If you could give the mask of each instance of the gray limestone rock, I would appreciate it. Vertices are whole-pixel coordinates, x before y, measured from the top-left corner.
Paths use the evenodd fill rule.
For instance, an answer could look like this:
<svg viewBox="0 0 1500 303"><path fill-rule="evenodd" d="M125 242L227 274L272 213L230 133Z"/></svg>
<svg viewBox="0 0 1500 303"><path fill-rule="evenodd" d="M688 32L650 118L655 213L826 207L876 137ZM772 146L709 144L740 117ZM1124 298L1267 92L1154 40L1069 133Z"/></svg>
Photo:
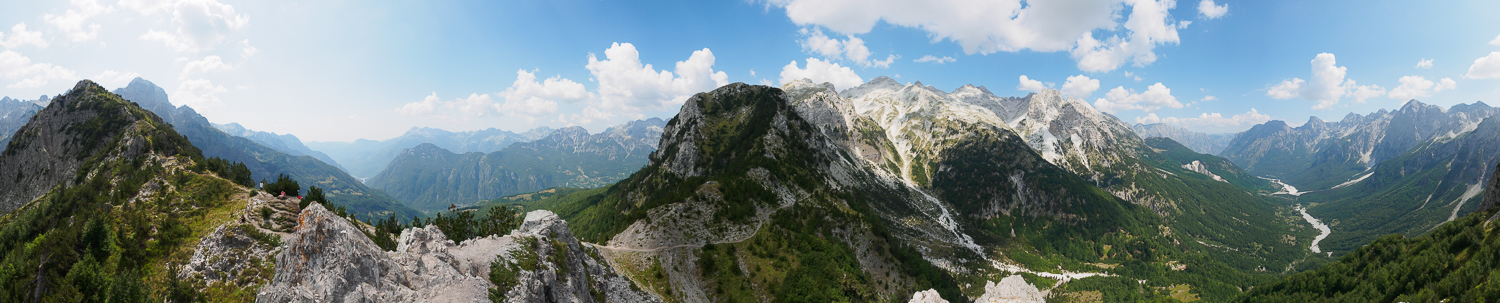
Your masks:
<svg viewBox="0 0 1500 303"><path fill-rule="evenodd" d="M505 302L660 302L660 300L639 290L598 257L597 251L578 242L564 222L551 212L537 211L529 213L520 229L505 236L492 236L454 243L435 226L407 229L401 233L396 251L384 252L353 225L314 203L302 212L297 230L288 237L278 254L274 279L260 291L256 302L490 302L490 289L496 286L489 281L491 264L504 255L506 264L516 264L515 256L529 253L537 257L535 270L517 271L515 287L505 292Z"/></svg>

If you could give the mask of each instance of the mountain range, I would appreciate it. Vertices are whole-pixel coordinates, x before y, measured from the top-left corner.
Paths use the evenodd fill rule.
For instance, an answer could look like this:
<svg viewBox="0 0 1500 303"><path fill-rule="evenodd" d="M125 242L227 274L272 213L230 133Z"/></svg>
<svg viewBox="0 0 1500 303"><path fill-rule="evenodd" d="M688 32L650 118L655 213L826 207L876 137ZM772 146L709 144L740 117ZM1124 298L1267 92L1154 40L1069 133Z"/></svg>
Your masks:
<svg viewBox="0 0 1500 303"><path fill-rule="evenodd" d="M1207 134L1188 130L1163 123L1143 124L1137 123L1131 127L1141 138L1166 137L1176 141L1198 153L1216 155L1222 152L1234 138L1236 134Z"/></svg>
<svg viewBox="0 0 1500 303"><path fill-rule="evenodd" d="M581 127L570 127L557 130L535 141L515 143L493 153L472 152L456 154L431 143L424 143L405 150L392 160L386 169L366 182L370 186L384 191L418 210L439 210L453 204L468 205L481 200L557 187L598 187L613 183L640 169L646 162L646 157L655 150L665 121L657 118L629 122L592 135Z"/></svg>
<svg viewBox="0 0 1500 303"><path fill-rule="evenodd" d="M322 152L309 149L296 136L289 134L279 134L268 132L249 130L237 123L220 124L214 123L214 127L232 136L247 138L259 144L293 156L311 156L326 164L344 169L339 164L326 154Z"/></svg>
<svg viewBox="0 0 1500 303"><path fill-rule="evenodd" d="M31 117L43 108L43 105L39 105L35 102L18 100L12 99L8 97L4 97L0 99L0 151L3 151L15 132L27 123ZM42 99L48 99L44 95Z"/></svg>
<svg viewBox="0 0 1500 303"><path fill-rule="evenodd" d="M398 137L382 141L360 139L350 142L306 142L310 149L326 153L335 161L343 165L351 175L364 179L372 178L388 167L394 159L404 151L424 143L432 144L442 149L457 153L490 153L498 151L512 144L540 139L552 133L553 129L546 127L540 127L521 133L500 130L492 128L484 130L453 132L433 128L415 127Z"/></svg>
<svg viewBox="0 0 1500 303"><path fill-rule="evenodd" d="M283 173L305 186L317 186L323 189L329 200L336 204L348 207L350 211L365 217L384 217L395 215L399 218L411 218L419 213L382 192L371 188L334 166L323 162L311 156L295 156L261 145L250 139L231 135L215 127L189 106L172 106L164 90L147 80L136 78L125 87L119 88L113 92L128 100L137 103L140 107L155 113L186 137L207 156L244 163L252 173L254 180L274 180Z"/></svg>
<svg viewBox="0 0 1500 303"><path fill-rule="evenodd" d="M0 170L17 173L0 181L0 299L6 301L287 301L452 300L612 302L739 301L902 301L914 299L955 302L1008 300L1209 301L1484 301L1500 297L1487 280L1490 262L1500 154L1500 121L1483 102L1444 109L1411 101L1398 110L1351 116L1332 124L1315 119L1296 128L1274 120L1235 136L1218 157L1171 138L1197 135L1160 126L1131 125L1051 89L1019 97L998 97L984 87L967 85L951 91L881 77L839 92L830 84L797 80L778 87L732 84L690 97L671 120L639 120L595 134L572 126L490 152L454 153L430 142L403 149L366 185L324 161L279 150L301 147L297 138L246 130L236 125L212 125L189 108L171 106L162 90L141 79L112 93L87 80L27 116L0 157ZM254 191L218 158L243 163L251 176L287 171L301 182L326 188L331 205L307 204ZM409 206L436 214L415 226L358 220L419 214ZM519 206L526 215L496 218ZM444 204L479 204L441 212ZM274 149L246 136L281 144ZM472 228L492 231L475 237Z"/></svg>

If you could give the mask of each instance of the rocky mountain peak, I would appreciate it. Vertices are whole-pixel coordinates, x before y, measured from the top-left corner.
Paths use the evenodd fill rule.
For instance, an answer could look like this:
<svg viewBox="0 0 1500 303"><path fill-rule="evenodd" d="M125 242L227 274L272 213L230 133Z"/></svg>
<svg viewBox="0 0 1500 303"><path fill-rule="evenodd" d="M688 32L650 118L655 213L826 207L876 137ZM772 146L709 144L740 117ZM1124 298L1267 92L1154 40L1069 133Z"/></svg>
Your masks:
<svg viewBox="0 0 1500 303"><path fill-rule="evenodd" d="M29 122L18 130L0 157L0 169L14 177L0 178L0 212L7 212L38 197L56 185L70 186L78 170L87 159L94 156L122 157L129 158L151 152L173 155L180 151L197 152L190 144L157 116L111 93L91 80L81 80L70 90L31 117Z"/></svg>

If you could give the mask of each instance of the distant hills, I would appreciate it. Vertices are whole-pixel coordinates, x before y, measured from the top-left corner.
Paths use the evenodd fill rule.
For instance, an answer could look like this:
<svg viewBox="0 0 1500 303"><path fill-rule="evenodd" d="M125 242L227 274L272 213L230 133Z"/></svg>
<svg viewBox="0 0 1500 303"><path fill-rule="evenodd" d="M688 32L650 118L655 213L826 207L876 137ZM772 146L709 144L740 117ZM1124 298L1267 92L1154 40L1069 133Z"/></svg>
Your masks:
<svg viewBox="0 0 1500 303"><path fill-rule="evenodd" d="M11 139L15 132L27 123L31 117L43 108L43 105L38 105L37 102L12 99L8 97L0 98L0 151L3 151L5 147ZM48 99L45 95L42 99Z"/></svg>
<svg viewBox="0 0 1500 303"><path fill-rule="evenodd" d="M415 127L398 137L382 141L361 139L350 142L306 142L310 149L323 152L342 165L351 175L364 179L372 178L386 168L396 156L406 150L424 143L429 143L446 150L457 153L489 153L498 151L512 144L532 141L543 138L553 132L552 128L540 127L521 133L493 129L459 132L452 132L433 128Z"/></svg>
<svg viewBox="0 0 1500 303"><path fill-rule="evenodd" d="M656 149L665 121L657 118L627 122L591 136L583 127L571 127L557 130L538 140L512 144L499 151L488 153L471 152L456 154L431 143L424 143L403 151L393 159L388 167L366 183L372 187L380 189L419 210L441 210L452 204L467 205L480 200L562 186L571 187L595 187L604 186L624 178L644 166L648 155Z"/></svg>
<svg viewBox="0 0 1500 303"><path fill-rule="evenodd" d="M305 191L310 185L324 188L330 202L348 207L350 212L363 217L384 217L395 215L399 218L410 218L420 213L404 205L382 192L372 189L335 166L323 162L311 156L296 156L267 147L246 138L234 136L218 129L188 106L175 107L169 101L165 91L147 80L136 78L125 87L118 88L114 92L124 98L139 104L142 108L154 112L185 136L207 156L243 163L249 167L255 180L274 180L278 174L286 174L301 183Z"/></svg>
<svg viewBox="0 0 1500 303"><path fill-rule="evenodd" d="M309 149L296 136L289 134L279 134L268 132L249 130L237 123L221 124L214 123L214 127L232 136L244 137L264 146L295 156L311 156L327 164L344 169L340 165L325 153Z"/></svg>
<svg viewBox="0 0 1500 303"><path fill-rule="evenodd" d="M1162 137L1169 138L1198 153L1216 155L1223 151L1234 138L1236 134L1207 134L1188 130L1162 123L1146 124L1137 123L1131 127L1141 138Z"/></svg>

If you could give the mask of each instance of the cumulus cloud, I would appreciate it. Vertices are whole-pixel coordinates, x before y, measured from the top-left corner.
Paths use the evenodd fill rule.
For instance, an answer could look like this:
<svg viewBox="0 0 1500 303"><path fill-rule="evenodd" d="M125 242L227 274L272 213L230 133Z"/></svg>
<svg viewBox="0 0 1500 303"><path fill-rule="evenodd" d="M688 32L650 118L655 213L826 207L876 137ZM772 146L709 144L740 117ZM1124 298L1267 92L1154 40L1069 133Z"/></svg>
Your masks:
<svg viewBox="0 0 1500 303"><path fill-rule="evenodd" d="M430 114L436 111L440 106L442 102L435 92L433 92L421 101L408 103L395 110L398 113L411 116L418 116Z"/></svg>
<svg viewBox="0 0 1500 303"><path fill-rule="evenodd" d="M173 101L177 101L201 111L223 104L217 95L229 91L224 86L213 84L210 80L202 79L195 79L181 82L176 90L171 95Z"/></svg>
<svg viewBox="0 0 1500 303"><path fill-rule="evenodd" d="M32 63L31 59L13 51L7 50L0 53L0 79L4 79L12 82L5 87L10 88L36 88L53 81L70 81L79 79L74 71L58 66L47 63Z"/></svg>
<svg viewBox="0 0 1500 303"><path fill-rule="evenodd" d="M1488 43L1488 44L1493 45L1500 45L1500 35L1497 35L1497 37L1489 42Z"/></svg>
<svg viewBox="0 0 1500 303"><path fill-rule="evenodd" d="M233 6L213 0L181 0L171 4L170 9L172 23L178 27L172 31L149 30L139 37L143 40L160 42L170 49L181 52L196 52L214 49L218 44L226 40L228 35L245 27L249 21L249 17L237 13ZM142 9L135 10L148 15L168 11L156 5L141 4ZM121 5L134 8L134 3L127 5Z"/></svg>
<svg viewBox="0 0 1500 303"><path fill-rule="evenodd" d="M1456 88L1456 82L1450 78L1445 78L1437 82L1430 81L1421 76L1412 75L1402 77L1398 80L1402 85L1390 90L1387 97L1397 100L1407 100L1426 97L1433 93Z"/></svg>
<svg viewBox="0 0 1500 303"><path fill-rule="evenodd" d="M808 79L815 83L831 83L838 89L844 89L854 87L864 83L864 80L848 67L840 66L839 64L814 58L807 58L805 68L799 68L795 60L784 66L780 74L780 84L784 85L789 82L801 79Z"/></svg>
<svg viewBox="0 0 1500 303"><path fill-rule="evenodd" d="M1066 95L1077 98L1085 98L1087 97L1100 88L1100 82L1096 79L1092 79L1083 75L1069 76L1061 88L1061 92Z"/></svg>
<svg viewBox="0 0 1500 303"><path fill-rule="evenodd" d="M1416 64L1415 68L1422 69L1430 69L1433 65L1433 61L1434 60L1430 59L1423 58Z"/></svg>
<svg viewBox="0 0 1500 303"><path fill-rule="evenodd" d="M948 56L938 57L931 55L926 55L922 57L914 60L912 62L923 63L931 63L942 64L947 63L956 62L956 59Z"/></svg>
<svg viewBox="0 0 1500 303"><path fill-rule="evenodd" d="M0 46L10 49L17 48L27 45L33 45L39 48L45 48L49 46L48 41L43 38L41 32L37 31L28 31L26 23L22 22L13 26L9 34L0 31Z"/></svg>
<svg viewBox="0 0 1500 303"><path fill-rule="evenodd" d="M443 120L457 120L462 119L466 120L472 117L480 117L488 114L495 109L495 105L490 95L473 93L466 98L458 98L444 102L434 91L421 101L408 103L394 110L399 114L410 116L433 118Z"/></svg>
<svg viewBox="0 0 1500 303"><path fill-rule="evenodd" d="M805 51L822 56L829 60L838 60L845 59L865 67L871 67L888 68L899 56L892 54L888 55L885 60L874 60L869 57L873 54L865 45L861 38L850 35L844 40L828 37L819 29L804 29L798 32L807 37L799 42Z"/></svg>
<svg viewBox="0 0 1500 303"><path fill-rule="evenodd" d="M1319 53L1311 62L1311 81L1296 78L1285 80L1269 89L1266 95L1275 99L1288 99L1297 97L1317 103L1311 108L1318 110L1328 109L1338 103L1340 99L1351 91L1380 89L1377 87L1363 87L1356 85L1354 80L1345 78L1347 67L1337 66L1335 55L1330 53ZM1359 99L1361 103L1363 99Z"/></svg>
<svg viewBox="0 0 1500 303"><path fill-rule="evenodd" d="M1218 100L1218 98L1214 96L1210 95L1207 95L1199 100L1199 102L1207 102L1214 101Z"/></svg>
<svg viewBox="0 0 1500 303"><path fill-rule="evenodd" d="M1184 105L1171 95L1171 90L1159 82L1148 87L1146 91L1137 94L1133 89L1127 91L1123 86L1112 89L1102 98L1096 100L1094 106L1102 112L1113 113L1124 110L1141 110L1148 113L1155 112L1163 107L1176 108L1182 108Z"/></svg>
<svg viewBox="0 0 1500 303"><path fill-rule="evenodd" d="M1385 95L1387 93L1386 89L1377 85L1370 85L1366 86L1358 86L1349 94L1355 99L1354 103L1359 104L1365 103L1366 100L1373 97L1377 97Z"/></svg>
<svg viewBox="0 0 1500 303"><path fill-rule="evenodd" d="M1077 45L1069 54L1075 59L1080 70L1091 72L1110 72L1129 61L1138 67L1153 63L1157 58L1154 52L1154 47L1159 44L1175 44L1179 42L1178 27L1172 22L1169 12L1176 4L1173 0L1154 1L1146 0L1136 0L1132 6L1130 18L1123 24L1130 34L1124 37L1114 36L1101 41L1094 38L1092 34L1086 35L1077 41Z"/></svg>
<svg viewBox="0 0 1500 303"><path fill-rule="evenodd" d="M236 66L231 65L224 63L221 57L217 56L207 56L202 59L188 62L178 77L181 79L185 79L197 74L228 71L236 70Z"/></svg>
<svg viewBox="0 0 1500 303"><path fill-rule="evenodd" d="M558 100L565 103L578 103L592 100L597 97L585 88L582 84L556 76L538 82L534 71L518 70L516 79L509 88L497 94L504 99L504 103L495 105L494 109L501 113L526 119L530 122L534 122L537 116L548 115L556 112Z"/></svg>
<svg viewBox="0 0 1500 303"><path fill-rule="evenodd" d="M1019 83L1016 90L1024 91L1041 92L1047 89L1047 86L1042 83L1041 81L1030 79L1025 75L1021 75L1019 78Z"/></svg>
<svg viewBox="0 0 1500 303"><path fill-rule="evenodd" d="M1135 119L1136 123L1144 124L1163 123L1177 126L1190 128L1213 127L1229 127L1260 124L1272 120L1271 116L1259 113L1256 109L1252 108L1250 111L1228 117L1224 117L1221 113L1202 113L1197 117L1182 118L1176 117L1160 117L1153 113Z"/></svg>
<svg viewBox="0 0 1500 303"><path fill-rule="evenodd" d="M926 31L934 41L948 40L960 45L967 54L985 54L1026 50L1045 52L1070 51L1079 62L1079 68L1088 71L1110 71L1127 61L1140 65L1152 63L1156 58L1152 50L1158 44L1179 43L1176 31L1180 23L1173 21L1167 11L1175 6L1175 0L1129 0L1122 4L1119 0L1034 1L1010 0L991 1L969 0L911 1L896 0L850 1L795 0L770 0L771 5L784 8L789 18L798 25L818 25L839 33L854 35L869 32L879 22ZM1094 30L1103 30L1105 36L1095 37Z"/></svg>
<svg viewBox="0 0 1500 303"><path fill-rule="evenodd" d="M644 64L640 61L637 49L630 43L614 43L605 53L606 60L600 60L593 54L589 54L589 62L586 66L598 84L598 94L605 110L634 109L657 110L680 104L693 94L710 90L728 84L727 74L721 71L716 72L712 68L716 58L708 48L693 52L687 60L677 62L673 72L655 70L650 64Z"/></svg>
<svg viewBox="0 0 1500 303"><path fill-rule="evenodd" d="M1500 78L1500 52L1491 52L1489 55L1476 59L1470 67L1464 77L1470 79L1485 79ZM1497 41L1500 41L1500 37L1497 37ZM1490 44L1497 44L1494 41Z"/></svg>
<svg viewBox="0 0 1500 303"><path fill-rule="evenodd" d="M1203 0L1199 2L1198 11L1200 15L1207 19L1216 19L1225 15L1228 10L1228 4L1218 5L1212 0Z"/></svg>
<svg viewBox="0 0 1500 303"><path fill-rule="evenodd" d="M93 0L72 0L68 9L61 15L45 14L43 18L45 22L55 27L62 32L71 40L75 42L84 42L97 38L100 25L96 23L90 23L89 19L108 12L114 8L102 6Z"/></svg>

